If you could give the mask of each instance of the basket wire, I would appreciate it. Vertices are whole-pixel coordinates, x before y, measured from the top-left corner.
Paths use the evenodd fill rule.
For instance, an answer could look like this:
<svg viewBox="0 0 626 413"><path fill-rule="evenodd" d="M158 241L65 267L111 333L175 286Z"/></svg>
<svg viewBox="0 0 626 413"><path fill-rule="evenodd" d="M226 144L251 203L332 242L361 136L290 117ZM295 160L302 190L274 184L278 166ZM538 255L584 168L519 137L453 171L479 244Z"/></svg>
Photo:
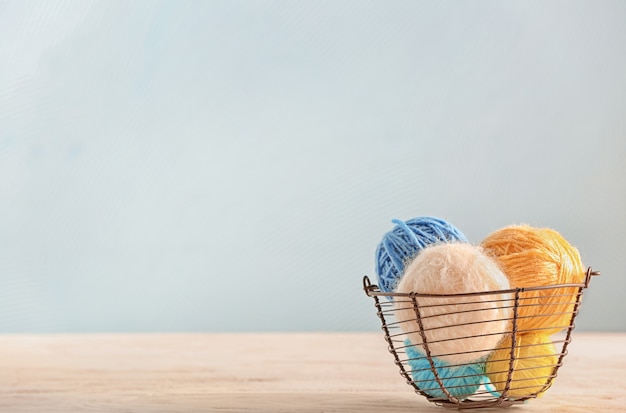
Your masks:
<svg viewBox="0 0 626 413"><path fill-rule="evenodd" d="M377 285L372 284L366 275L363 279L363 287L366 295L373 298L388 347L388 351L392 354L402 376L415 391L439 406L461 409L493 407L508 407L516 404L520 404L541 394L551 386L559 368L563 364L575 325L574 320L579 311L583 292L589 285L591 277L600 274L588 267L584 283L527 287L496 291L453 294L389 293L381 291ZM490 359L489 362L508 362L508 369L497 373L506 374L506 380L494 383L482 383L476 392L467 398L460 398L451 394L452 387L447 387L438 372L429 345L444 341L480 337L482 334L439 340L428 340L427 332L434 329L463 326L478 323L495 321L489 320L426 328L423 321L431 317L436 317L482 310L474 308L452 312L433 315L423 315L422 310L450 304L420 304L417 298L441 298L464 299L463 304L499 303L503 307L511 306L510 329L504 332L511 340L510 346L499 345L488 351L509 350L509 359ZM545 379L545 384L538 389L536 384L531 386L524 386L523 379L513 379L513 372L525 369L516 367L516 350L543 344L520 344L520 334L543 332L543 330L563 330L551 338L556 350L551 359L556 358L556 363L542 365L541 368L551 370L551 374L544 376L532 376L536 379ZM427 393L435 388L425 386L413 377L413 373L420 372L411 368L409 352L412 348L419 348L427 362L436 382L436 391L441 393L446 397L436 397ZM546 305L534 302L538 298L562 298L570 301L549 302L547 305L568 306L572 311L536 314L525 316L519 314L519 308ZM546 317L556 315L567 315L568 325L563 325L521 329L518 322L527 317ZM415 321L419 327L417 331L402 331L401 322L395 319L396 310L413 308L415 315ZM414 346L407 338L408 333L419 333L423 343ZM438 357L472 353L478 350L436 355ZM499 393L492 390L494 384L505 384ZM455 363L449 367L459 367L469 365L474 363ZM529 292L533 292L533 298L525 295ZM466 375L454 377L461 378L471 377ZM471 297L476 297L476 301L471 301ZM528 370L539 367L534 366L526 369ZM514 390L517 395L510 395Z"/></svg>

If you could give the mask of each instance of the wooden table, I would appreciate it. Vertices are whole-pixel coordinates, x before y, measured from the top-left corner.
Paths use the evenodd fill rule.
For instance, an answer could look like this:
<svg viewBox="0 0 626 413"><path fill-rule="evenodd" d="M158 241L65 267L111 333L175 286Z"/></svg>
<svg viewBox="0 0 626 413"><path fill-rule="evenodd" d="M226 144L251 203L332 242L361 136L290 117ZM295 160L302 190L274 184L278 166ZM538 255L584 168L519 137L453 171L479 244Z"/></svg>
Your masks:
<svg viewBox="0 0 626 413"><path fill-rule="evenodd" d="M386 348L382 335L378 333L323 333L297 334L281 333L277 334L118 334L66 335L0 335L0 412L263 412L445 412L449 410L429 403L405 383ZM541 398L507 410L511 412L559 412L626 411L626 334L596 334L575 332L569 353L552 388Z"/></svg>

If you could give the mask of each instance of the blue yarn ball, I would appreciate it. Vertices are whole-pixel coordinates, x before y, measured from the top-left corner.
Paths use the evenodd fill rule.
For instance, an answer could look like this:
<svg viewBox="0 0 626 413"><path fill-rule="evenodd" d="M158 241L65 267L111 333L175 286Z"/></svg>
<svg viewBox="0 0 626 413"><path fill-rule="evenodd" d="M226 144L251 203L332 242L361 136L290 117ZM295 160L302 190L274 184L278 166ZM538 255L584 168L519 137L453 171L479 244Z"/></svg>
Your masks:
<svg viewBox="0 0 626 413"><path fill-rule="evenodd" d="M488 382L485 372L485 365L484 360L467 365L455 366L433 357L432 359L438 375L447 391L453 396L462 399L469 397L477 391L481 384ZM405 351L409 359L407 362L411 368L410 372L416 385L425 393L436 398L447 398L436 379L431 369L431 366L425 354L419 350L407 339L405 342L406 347Z"/></svg>
<svg viewBox="0 0 626 413"><path fill-rule="evenodd" d="M453 225L441 219L430 217L416 217L405 222L397 219L391 220L396 226L390 231L384 235L376 250L376 270L378 278L378 286L382 292L394 292L404 271L405 265L427 246L438 243L455 241L462 242L468 242L467 238Z"/></svg>

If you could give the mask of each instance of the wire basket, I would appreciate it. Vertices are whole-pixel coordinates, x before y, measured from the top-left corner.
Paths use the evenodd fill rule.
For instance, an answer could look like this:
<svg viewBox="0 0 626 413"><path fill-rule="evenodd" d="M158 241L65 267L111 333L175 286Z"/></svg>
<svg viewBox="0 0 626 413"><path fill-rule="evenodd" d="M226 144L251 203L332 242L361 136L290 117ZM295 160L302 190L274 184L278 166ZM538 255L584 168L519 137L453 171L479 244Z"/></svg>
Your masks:
<svg viewBox="0 0 626 413"><path fill-rule="evenodd" d="M390 293L382 292L377 285L372 285L367 275L363 279L363 287L366 294L374 299L378 317L381 321L388 348L407 383L430 402L440 406L460 409L494 407L508 407L539 396L551 386L559 368L563 363L575 324L574 320L579 311L583 292L589 285L591 277L600 274L588 267L584 283L529 287L480 293L448 294ZM476 301L472 301L472 297L493 303L503 296L509 297L500 305L512 307L512 314L507 331L501 332L505 338L495 348L487 349L491 354L506 354L501 358L488 357L480 361L483 368L499 369L498 379L492 382L483 370L470 373L464 370L461 377L449 372L455 367L464 367L464 363L452 364L445 374L438 361L439 354L432 355L431 349L436 342L428 339L428 328L425 324L429 308L440 304L428 304L427 298L444 298L454 301L458 312L476 311ZM568 325L553 325L531 329L520 327L520 310L538 305L530 297L531 293L535 297L564 297L559 303L561 310L564 303L568 311L559 313ZM542 354L546 357L519 356L537 343L524 343L523 337L542 332L561 331L551 337L550 354ZM397 317L397 311L413 308L415 314L414 325L420 327L412 333L418 333L422 343L414 344L408 339L409 333ZM468 380L479 383L471 394L459 395L457 389L459 381ZM533 370L541 373L533 375L543 384L528 385L524 378L525 370ZM451 322L441 328L458 328L464 325ZM532 367L519 367L522 362L530 362ZM468 339L479 337L470 335L461 338ZM532 317L548 316L548 314L536 314ZM428 374L429 380L423 380L424 373ZM449 320L458 319L450 315ZM467 310L462 309L467 303Z"/></svg>

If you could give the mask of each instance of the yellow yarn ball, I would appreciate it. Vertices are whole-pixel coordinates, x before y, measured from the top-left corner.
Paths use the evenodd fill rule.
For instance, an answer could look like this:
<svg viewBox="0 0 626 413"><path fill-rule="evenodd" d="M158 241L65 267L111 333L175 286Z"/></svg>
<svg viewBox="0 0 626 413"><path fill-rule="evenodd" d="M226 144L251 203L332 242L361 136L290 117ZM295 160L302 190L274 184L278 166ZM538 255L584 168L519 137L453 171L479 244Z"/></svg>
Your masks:
<svg viewBox="0 0 626 413"><path fill-rule="evenodd" d="M548 388L543 388L553 375L554 369L558 361L559 356L553 343L548 336L537 334L517 334L514 351L514 357L512 378L507 397L522 397L542 394ZM499 349L493 352L486 362L486 374L498 392L502 393L505 388L510 365L511 347L512 341L510 335L499 345Z"/></svg>
<svg viewBox="0 0 626 413"><path fill-rule="evenodd" d="M451 364L472 362L487 357L510 329L512 314L511 293L481 295L429 297L416 297L423 329L431 356ZM446 243L426 247L406 268L396 291L400 293L443 294L455 294L484 292L509 289L509 282L494 260L483 253L482 248L473 245L461 243ZM423 340L413 303L409 298L394 297L395 315L401 329L405 332L412 343L416 345L422 344Z"/></svg>
<svg viewBox="0 0 626 413"><path fill-rule="evenodd" d="M489 235L481 244L487 252L493 255L508 278L512 288L543 286L571 283L583 283L585 279L585 271L578 250L572 246L556 231L546 228L536 228L525 225L505 227ZM574 305L579 289L574 287L521 292L520 296L517 325L518 331L523 332L535 331L539 333L549 335L557 332L569 326Z"/></svg>

